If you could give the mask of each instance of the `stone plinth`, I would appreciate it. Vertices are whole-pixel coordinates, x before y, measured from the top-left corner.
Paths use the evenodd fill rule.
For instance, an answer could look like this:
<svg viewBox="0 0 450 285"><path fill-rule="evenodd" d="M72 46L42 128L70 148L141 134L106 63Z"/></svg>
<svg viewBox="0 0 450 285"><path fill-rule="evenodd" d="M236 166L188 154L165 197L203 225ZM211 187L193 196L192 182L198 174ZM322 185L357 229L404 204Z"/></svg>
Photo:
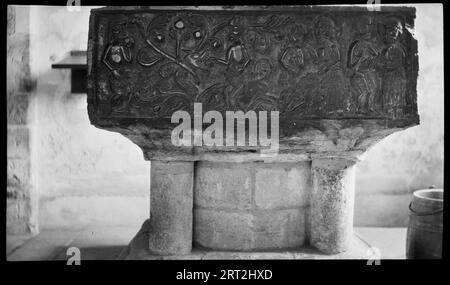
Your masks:
<svg viewBox="0 0 450 285"><path fill-rule="evenodd" d="M190 252L223 250L234 252L297 250L311 246L329 255L347 251L353 236L352 231L354 184L354 165L368 148L390 134L418 124L416 84L418 71L417 42L413 35L415 8L382 6L380 11L373 12L364 7L238 7L213 7L136 7L95 9L91 13L88 52L88 113L92 124L100 128L121 133L141 148L146 159L152 161L151 216L147 226L134 240L144 240L144 250L158 256L186 257L193 256ZM215 145L205 145L205 134L212 125L212 113L228 122L227 114L242 110L243 118L231 120L230 125L223 125ZM271 155L262 152L268 147L260 143L264 127L260 119L253 121L251 112L268 112L270 125L265 127L278 141L278 151ZM192 119L187 128L195 136L186 138L184 146L173 142L173 131L180 122L172 117L177 110ZM258 144L252 144L250 134L243 140L224 130L242 127L248 130L252 124L258 131ZM279 123L272 124L273 114L279 114ZM141 242L131 242L133 248Z"/></svg>
<svg viewBox="0 0 450 285"><path fill-rule="evenodd" d="M214 250L199 248L194 248L189 254L167 255L156 255L148 250L146 246L148 239L148 232L146 229L147 220L139 232L127 248L122 251L118 259L133 260L223 260L236 260L247 259L253 260L264 259L262 260L271 259L364 259L366 260L372 257L371 245L357 235L352 235L348 250L335 254L326 254L317 250L316 248L306 245L300 247L287 249L258 250L250 251Z"/></svg>

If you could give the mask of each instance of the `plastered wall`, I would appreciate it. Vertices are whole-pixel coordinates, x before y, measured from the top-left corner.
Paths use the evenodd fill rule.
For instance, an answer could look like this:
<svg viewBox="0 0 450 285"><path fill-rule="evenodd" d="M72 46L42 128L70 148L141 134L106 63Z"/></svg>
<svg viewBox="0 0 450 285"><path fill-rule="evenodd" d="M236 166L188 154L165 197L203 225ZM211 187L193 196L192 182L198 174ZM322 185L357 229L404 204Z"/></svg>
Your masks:
<svg viewBox="0 0 450 285"><path fill-rule="evenodd" d="M38 79L33 104L36 115L36 127L34 148L36 155L37 186L39 191L39 220L42 227L52 227L82 225L89 223L113 225L139 224L149 216L150 163L144 160L141 150L127 139L119 134L95 128L90 124L87 113L86 94L70 94L70 70L51 69L51 65L61 60L72 50L87 50L87 37L90 8L83 7L78 11L70 11L64 6L56 7L34 6L30 8L31 54L31 72Z"/></svg>

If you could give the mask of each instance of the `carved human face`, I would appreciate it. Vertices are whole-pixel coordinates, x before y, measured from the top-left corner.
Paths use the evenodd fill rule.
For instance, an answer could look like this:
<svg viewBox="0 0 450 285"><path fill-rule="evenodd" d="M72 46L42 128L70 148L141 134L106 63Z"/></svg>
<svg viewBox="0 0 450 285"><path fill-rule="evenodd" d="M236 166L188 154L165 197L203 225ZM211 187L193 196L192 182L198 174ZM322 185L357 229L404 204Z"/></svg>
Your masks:
<svg viewBox="0 0 450 285"><path fill-rule="evenodd" d="M291 32L291 37L294 42L298 44L304 43L303 42L306 32L306 28L303 25L299 24L293 27L290 32Z"/></svg>
<svg viewBox="0 0 450 285"><path fill-rule="evenodd" d="M385 41L388 43L394 43L397 39L399 35L401 30L400 29L398 25L392 25L387 27L385 37Z"/></svg>
<svg viewBox="0 0 450 285"><path fill-rule="evenodd" d="M370 18L362 18L358 23L358 31L362 38L366 39L370 39L371 33L371 28L372 22Z"/></svg>
<svg viewBox="0 0 450 285"><path fill-rule="evenodd" d="M330 40L334 38L334 27L333 23L329 20L323 19L317 23L316 30L316 36L317 36L319 40Z"/></svg>

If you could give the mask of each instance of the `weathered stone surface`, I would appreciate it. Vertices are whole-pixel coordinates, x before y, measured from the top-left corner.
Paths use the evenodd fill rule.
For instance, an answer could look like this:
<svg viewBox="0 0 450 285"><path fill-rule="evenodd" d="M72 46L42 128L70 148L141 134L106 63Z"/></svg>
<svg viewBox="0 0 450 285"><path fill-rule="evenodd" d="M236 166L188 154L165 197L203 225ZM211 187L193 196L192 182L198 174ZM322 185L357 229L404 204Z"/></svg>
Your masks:
<svg viewBox="0 0 450 285"><path fill-rule="evenodd" d="M10 227L10 224L12 224L16 223L19 219L20 215L19 210L19 200L16 198L9 198L11 199L7 199L7 227Z"/></svg>
<svg viewBox="0 0 450 285"><path fill-rule="evenodd" d="M12 187L8 187L7 197L6 220L7 231L9 234L16 235L28 234L37 232L36 226L31 218L33 209L32 202L29 197L25 196L23 193L23 189L19 189Z"/></svg>
<svg viewBox="0 0 450 285"><path fill-rule="evenodd" d="M15 157L21 158L25 158L29 157L30 153L29 129L30 128L24 127L8 127L7 134L7 156L12 158Z"/></svg>
<svg viewBox="0 0 450 285"><path fill-rule="evenodd" d="M207 248L245 250L251 249L253 244L253 234L251 230L252 224L252 215L241 212L230 212L201 209L194 209L194 243L199 246Z"/></svg>
<svg viewBox="0 0 450 285"><path fill-rule="evenodd" d="M252 208L252 179L251 170L252 164L219 163L197 162L195 169L194 204L204 208L245 210Z"/></svg>
<svg viewBox="0 0 450 285"><path fill-rule="evenodd" d="M231 212L202 209L196 209L194 213L194 242L199 246L212 249L231 250L241 250L246 251L250 250L290 248L300 246L304 243L305 235L305 229L304 210L300 208L298 209L293 209L270 211L235 212Z"/></svg>
<svg viewBox="0 0 450 285"><path fill-rule="evenodd" d="M310 242L313 246L326 253L332 254L342 252L348 249L352 237L353 223L354 185L355 181L354 174L354 162L342 159L321 159L312 161L312 192L310 210L310 217L311 221L310 228Z"/></svg>
<svg viewBox="0 0 450 285"><path fill-rule="evenodd" d="M7 35L9 36L15 33L15 25L16 13L14 7L10 6L8 6L7 9Z"/></svg>
<svg viewBox="0 0 450 285"><path fill-rule="evenodd" d="M7 75L8 79L7 84L7 93L26 92L30 92L36 87L36 80L31 77L29 58L30 35L27 33L15 33L8 36L7 45Z"/></svg>
<svg viewBox="0 0 450 285"><path fill-rule="evenodd" d="M18 94L16 95L8 96L7 103L7 113L8 115L7 120L8 124L17 125L23 125L27 124L27 115L29 102L29 95L25 94Z"/></svg>
<svg viewBox="0 0 450 285"><path fill-rule="evenodd" d="M230 163L208 162L201 161L196 163L195 173L195 187L194 204L203 208L223 209L227 209L231 210L236 209L242 210L255 209L274 209L298 207L302 207L308 205L311 186L310 177L310 162L288 163L264 163L260 162L246 163Z"/></svg>
<svg viewBox="0 0 450 285"><path fill-rule="evenodd" d="M133 139L150 158L162 150L156 144L167 141L167 153L174 151L173 157L178 157L179 148L170 146L170 131L159 136L147 135L153 130L169 130L174 127L169 118L175 110L185 110L192 113L194 101L204 103L203 111L248 110L280 111L280 147L305 153L340 152L364 150L374 142L397 130L418 124L416 97L417 65L417 43L411 32L414 26L415 8L397 7L382 7L380 12L370 12L364 7L312 7L288 6L275 8L235 7L228 9L184 7L183 12L151 8L126 8L126 14L119 8L93 9L90 24L88 63L88 108L91 122L99 127L119 132ZM196 149L214 154L218 150L205 147L186 148L182 151L198 160ZM239 152L246 153L260 149L256 147L243 148L220 148L219 152Z"/></svg>
<svg viewBox="0 0 450 285"><path fill-rule="evenodd" d="M345 9L328 8L282 7L269 10L255 9L251 12L199 9L183 12L141 8L125 16L117 10L112 13L106 9L94 10L94 49L99 51L93 59L92 67L97 69L95 88L105 85L96 95L102 108L103 115L132 118L137 117L157 118L171 115L175 109L188 109L193 101L203 102L215 110L254 109L270 110L274 107L284 112L295 112L294 116L302 118L330 116L336 118L347 116L395 118L414 113L413 91L406 83L412 83L415 79L407 77L414 74L415 65L408 66L415 58L415 47L407 41L414 40L406 27L414 21L414 8L399 8L394 11L386 9L380 13L370 13L364 8L349 7ZM124 103L128 96L138 104ZM398 87L390 76L400 81ZM228 100L221 101L218 96L225 96ZM276 98L270 98L269 93L277 94ZM111 102L102 98L115 97Z"/></svg>
<svg viewBox="0 0 450 285"><path fill-rule="evenodd" d="M299 247L305 242L305 211L302 207L297 209L292 209L262 212L255 215L252 229L254 233L254 248L258 249L289 248Z"/></svg>
<svg viewBox="0 0 450 285"><path fill-rule="evenodd" d="M258 208L262 209L285 208L298 206L300 208L309 204L309 196L311 188L310 175L310 162L300 162L295 164L266 164L259 168L255 168L256 173L255 178L255 203Z"/></svg>
<svg viewBox="0 0 450 285"><path fill-rule="evenodd" d="M26 159L21 159L9 158L7 161L7 186L28 186L30 183L30 163L29 159L25 158Z"/></svg>
<svg viewBox="0 0 450 285"><path fill-rule="evenodd" d="M279 248L288 248L298 246L304 243L306 226L305 215L306 207L309 203L309 195L311 190L310 177L310 163L265 163L261 162L245 163L232 163L204 162L196 162L195 172L194 203L194 242L201 246L214 249L243 250L249 250Z"/></svg>
<svg viewBox="0 0 450 285"><path fill-rule="evenodd" d="M10 5L7 11L7 53L6 57L7 85L6 95L7 105L7 224L7 233L13 235L34 234L38 232L37 208L38 200L31 180L30 145L30 130L27 125L28 121L29 97L37 82L31 77L30 66L30 36L29 7Z"/></svg>
<svg viewBox="0 0 450 285"><path fill-rule="evenodd" d="M148 240L149 250L155 254L165 255L178 254L186 254L190 252L192 248L193 192L193 162L168 162L152 161L151 168L151 194L149 232Z"/></svg>

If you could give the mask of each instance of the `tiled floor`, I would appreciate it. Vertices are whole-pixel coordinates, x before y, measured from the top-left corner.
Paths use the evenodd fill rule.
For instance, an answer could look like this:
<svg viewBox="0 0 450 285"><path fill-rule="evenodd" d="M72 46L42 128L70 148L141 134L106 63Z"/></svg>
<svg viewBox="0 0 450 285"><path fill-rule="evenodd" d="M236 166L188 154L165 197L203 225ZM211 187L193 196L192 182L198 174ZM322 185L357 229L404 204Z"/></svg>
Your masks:
<svg viewBox="0 0 450 285"><path fill-rule="evenodd" d="M139 226L121 227L109 227L87 226L88 227L73 229L49 229L43 230L39 235L27 240L23 238L15 239L14 240L7 236L7 258L9 261L34 260L67 260L66 252L68 248L74 246L80 249L82 260L112 260L116 259L120 253L139 230ZM377 228L359 227L354 230L366 241L371 245L378 248L380 251L382 259L405 259L406 228Z"/></svg>

